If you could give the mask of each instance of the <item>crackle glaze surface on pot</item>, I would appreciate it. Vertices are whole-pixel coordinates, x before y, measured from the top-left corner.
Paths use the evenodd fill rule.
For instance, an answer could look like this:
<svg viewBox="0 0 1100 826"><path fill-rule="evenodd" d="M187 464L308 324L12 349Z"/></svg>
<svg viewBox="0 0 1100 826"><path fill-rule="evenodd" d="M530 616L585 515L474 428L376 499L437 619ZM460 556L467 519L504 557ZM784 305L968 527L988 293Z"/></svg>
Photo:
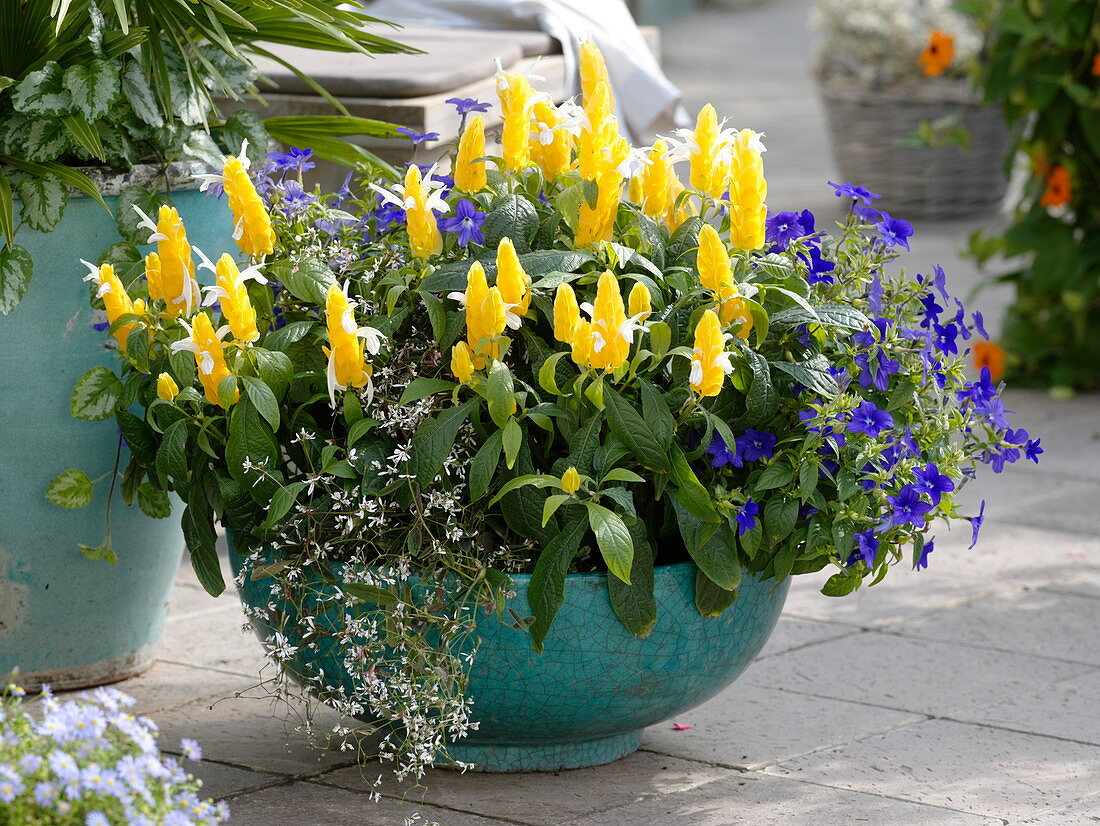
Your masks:
<svg viewBox="0 0 1100 826"><path fill-rule="evenodd" d="M479 729L450 748L453 757L491 771L548 771L607 763L638 749L644 728L694 707L721 691L753 661L777 623L789 586L744 575L737 601L718 618L703 618L694 606L695 565L683 563L656 568L657 623L647 639L637 639L622 627L609 602L605 574L576 574L568 576L564 602L548 635L541 655L532 650L527 632L513 628L493 616L482 618L477 629L482 640L472 669L469 692ZM315 653L299 651L294 657L311 656L322 661L292 663L290 668L313 674L320 667L329 678L342 673L339 654L331 648ZM271 580L247 581L240 596L247 605L261 605L269 602ZM518 593L509 604L521 617L528 614L526 590L530 575L512 575Z"/></svg>
<svg viewBox="0 0 1100 826"><path fill-rule="evenodd" d="M116 355L103 346L108 336L92 327L104 317L90 308L82 258L93 260L119 238L114 220L92 198L72 196L59 226L48 235L21 228L15 241L29 250L35 269L26 297L9 316L0 317L0 511L0 679L16 667L28 688L45 681L61 689L109 682L142 671L152 663L155 646L162 633L171 583L180 562L183 543L177 516L157 521L115 499L111 523L118 564L83 558L76 543L97 545L102 541L108 482L99 483L91 506L69 512L47 502L43 495L54 476L70 468L83 469L93 480L113 469L119 435L114 419L94 423L72 419L69 407L75 381L94 365L115 368ZM185 221L191 242L213 256L236 248L231 239L232 219L226 203L189 190L189 174L173 183L173 199ZM155 190L160 179L140 167L134 176L99 176L97 180L113 210L121 187L132 179Z"/></svg>

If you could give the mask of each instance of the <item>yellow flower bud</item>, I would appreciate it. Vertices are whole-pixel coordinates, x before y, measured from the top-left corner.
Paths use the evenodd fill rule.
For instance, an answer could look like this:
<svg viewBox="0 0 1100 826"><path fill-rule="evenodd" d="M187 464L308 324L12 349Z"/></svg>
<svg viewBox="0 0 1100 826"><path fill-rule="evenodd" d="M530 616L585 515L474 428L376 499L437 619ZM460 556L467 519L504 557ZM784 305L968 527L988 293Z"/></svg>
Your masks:
<svg viewBox="0 0 1100 826"><path fill-rule="evenodd" d="M270 217L248 173L245 163L236 157L228 156L223 169L223 185L235 222L234 239L245 254L255 258L273 252L275 236Z"/></svg>
<svg viewBox="0 0 1100 826"><path fill-rule="evenodd" d="M723 301L720 307L720 319L725 325L735 321L738 325L735 330L736 337L747 340L753 327L753 319L743 298L736 294Z"/></svg>
<svg viewBox="0 0 1100 826"><path fill-rule="evenodd" d="M697 266L700 282L706 289L719 296L727 297L733 289L733 281L732 268L728 251L714 227L709 224L704 224L699 234L699 244L697 258Z"/></svg>
<svg viewBox="0 0 1100 826"><path fill-rule="evenodd" d="M600 175L596 180L598 192L596 205L592 208L586 200L581 204L574 241L575 245L578 249L593 245L598 242L611 240L622 192L622 176L614 171Z"/></svg>
<svg viewBox="0 0 1100 826"><path fill-rule="evenodd" d="M594 42L586 40L581 43L579 48L578 65L582 95L582 99L585 103L594 96L597 84L602 83L607 87L612 111L614 107L614 98L610 98L611 84L606 64L601 52Z"/></svg>
<svg viewBox="0 0 1100 826"><path fill-rule="evenodd" d="M415 257L425 260L442 251L442 238L439 232L436 216L429 204L429 188L424 185L419 167L411 163L406 172L404 183L404 193L406 200L411 199L412 203L405 211L411 252Z"/></svg>
<svg viewBox="0 0 1100 826"><path fill-rule="evenodd" d="M529 138L531 114L534 93L526 76L500 72L498 76L498 93L501 103L503 123L501 140L504 165L507 170L514 171L522 170L530 165L530 151Z"/></svg>
<svg viewBox="0 0 1100 826"><path fill-rule="evenodd" d="M726 188L729 174L729 150L721 135L716 112L712 104L707 104L700 110L692 136L694 144L689 152L690 170L690 182L693 188L717 198L722 196Z"/></svg>
<svg viewBox="0 0 1100 826"><path fill-rule="evenodd" d="M332 284L329 288L326 301L326 321L329 343L326 353L329 358L329 371L334 380L333 384L335 389L357 388L365 386L370 376L365 359L365 340L359 336L354 317L354 309L348 297L338 284Z"/></svg>
<svg viewBox="0 0 1100 826"><path fill-rule="evenodd" d="M474 372L474 368L469 345L464 341L459 341L452 349L452 353L450 365L452 372L461 384L470 384Z"/></svg>
<svg viewBox="0 0 1100 826"><path fill-rule="evenodd" d="M191 246L188 241L185 228L176 209L163 204L159 211L154 237L157 241L156 258L146 257L147 274L150 278L150 297L164 300L166 304L166 313L172 317L190 316L198 302L199 296L198 284L194 277L195 269Z"/></svg>
<svg viewBox="0 0 1100 826"><path fill-rule="evenodd" d="M597 283L597 292L592 311L592 349L591 362L592 366L613 371L627 360L633 337L631 332L629 339L624 334L627 329L625 308L616 277L609 271L605 271L600 277Z"/></svg>
<svg viewBox="0 0 1100 826"><path fill-rule="evenodd" d="M256 313L251 304L245 284L246 278L241 272L231 256L225 252L216 264L216 286L212 291L220 301L221 311L233 334L239 341L252 342L259 338L256 322Z"/></svg>
<svg viewBox="0 0 1100 826"><path fill-rule="evenodd" d="M481 115L474 115L467 124L460 139L454 173L455 186L460 190L469 193L476 193L484 189L487 183L487 175L484 160L478 160L486 156L485 145L484 120Z"/></svg>
<svg viewBox="0 0 1100 826"><path fill-rule="evenodd" d="M163 372L159 374L157 381L157 394L159 398L168 401L173 401L179 393L178 386L170 374Z"/></svg>
<svg viewBox="0 0 1100 826"><path fill-rule="evenodd" d="M675 174L673 163L669 157L667 143L662 139L657 139L647 156L648 163L636 179L640 184L641 194L637 201L647 216L655 220L664 220L671 207L674 184L680 184Z"/></svg>
<svg viewBox="0 0 1100 826"><path fill-rule="evenodd" d="M635 318L639 322L644 322L651 315L652 309L650 293L646 285L639 281L635 283L628 296L628 313L631 318Z"/></svg>
<svg viewBox="0 0 1100 826"><path fill-rule="evenodd" d="M718 316L711 310L706 310L698 323L695 331L694 346L689 377L690 386L701 397L715 396L720 393L725 376L731 372L730 355L725 349L725 343L728 336L723 333Z"/></svg>
<svg viewBox="0 0 1100 826"><path fill-rule="evenodd" d="M579 308L574 290L568 283L562 283L557 287L554 305L554 334L557 341L570 344L574 342L576 326L580 320Z"/></svg>
<svg viewBox="0 0 1100 826"><path fill-rule="evenodd" d="M561 488L563 493L572 495L577 492L580 486L580 477L576 468L571 466L563 474L561 478Z"/></svg>
<svg viewBox="0 0 1100 826"><path fill-rule="evenodd" d="M496 283L505 304L507 311L521 317L525 315L529 307L531 297L529 291L530 279L520 262L512 241L507 237L503 237L499 243L496 257L497 271Z"/></svg>
<svg viewBox="0 0 1100 826"><path fill-rule="evenodd" d="M758 249L765 244L765 224L767 212L765 201L768 186L764 177L762 157L763 147L757 134L751 130L745 129L739 132L733 144L730 168L730 242L737 248L748 251Z"/></svg>

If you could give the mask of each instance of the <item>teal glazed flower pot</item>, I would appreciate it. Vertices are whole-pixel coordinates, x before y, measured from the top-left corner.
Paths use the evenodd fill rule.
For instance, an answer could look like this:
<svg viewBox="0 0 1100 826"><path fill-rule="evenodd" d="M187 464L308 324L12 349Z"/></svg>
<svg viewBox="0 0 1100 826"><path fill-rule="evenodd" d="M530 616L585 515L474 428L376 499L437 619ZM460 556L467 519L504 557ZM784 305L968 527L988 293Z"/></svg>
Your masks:
<svg viewBox="0 0 1100 826"><path fill-rule="evenodd" d="M116 498L112 509L112 533L118 564L84 558L76 544L98 545L103 537L108 483L97 484L94 501L86 508L68 511L46 502L43 495L54 476L70 468L82 469L94 480L114 468L119 434L114 419L94 423L76 420L70 415L70 398L77 379L96 364L115 369L117 357L105 347L106 333L94 330L93 323L106 320L89 306L89 286L81 281L87 270L79 259L94 260L109 245L119 240L115 222L93 199L72 194L62 222L48 235L21 228L15 240L33 256L34 274L25 298L8 317L0 317L0 536L0 680L17 667L25 687L46 682L59 689L101 684L136 674L151 665L164 625L170 587L184 548L178 517L154 520ZM225 203L198 193L190 176L196 170L173 168L172 194L193 243L212 255L232 250L232 220ZM138 167L132 173L99 181L107 202L114 210L122 187L131 182L163 189L163 178L151 167Z"/></svg>
<svg viewBox="0 0 1100 826"><path fill-rule="evenodd" d="M623 627L611 608L604 573L575 574L568 576L564 602L547 637L542 655L532 650L528 633L508 626L494 615L482 615L477 628L481 639L470 677L469 692L478 729L451 746L451 757L491 772L550 771L604 764L630 754L640 746L644 728L693 708L721 691L750 664L766 642L778 620L790 582L763 581L745 572L737 601L718 618L702 618L694 604L696 566L689 562L656 568L657 623L648 638L638 640ZM300 649L289 664L289 673L316 673L320 669L352 695L351 684L341 666L342 654L331 647L315 652ZM250 607L267 605L273 598L270 579L246 580L239 596ZM528 614L526 591L530 575L512 575L517 594L509 604L521 617ZM233 554L235 568L242 561Z"/></svg>

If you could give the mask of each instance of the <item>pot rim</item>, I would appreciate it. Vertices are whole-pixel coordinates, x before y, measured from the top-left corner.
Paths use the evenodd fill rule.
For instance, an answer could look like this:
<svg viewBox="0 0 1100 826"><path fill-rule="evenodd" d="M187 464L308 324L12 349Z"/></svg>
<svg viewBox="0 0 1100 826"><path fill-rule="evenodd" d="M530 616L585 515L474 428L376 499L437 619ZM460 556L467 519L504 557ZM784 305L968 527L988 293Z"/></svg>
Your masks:
<svg viewBox="0 0 1100 826"><path fill-rule="evenodd" d="M127 168L100 166L72 166L71 168L87 176L95 185L102 196L111 197L120 195L124 189L130 186L139 185L156 192L197 190L202 183L194 176L211 170L208 165L199 160L186 160L168 163L139 163ZM70 188L70 197L91 197L79 189Z"/></svg>

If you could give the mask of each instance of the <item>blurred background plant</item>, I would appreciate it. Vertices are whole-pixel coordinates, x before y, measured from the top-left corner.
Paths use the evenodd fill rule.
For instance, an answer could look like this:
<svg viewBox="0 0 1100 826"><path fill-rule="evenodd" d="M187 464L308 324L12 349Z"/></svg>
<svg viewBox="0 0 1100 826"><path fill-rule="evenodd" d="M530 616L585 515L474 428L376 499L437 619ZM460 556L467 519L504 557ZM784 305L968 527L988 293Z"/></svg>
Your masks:
<svg viewBox="0 0 1100 826"><path fill-rule="evenodd" d="M1000 234L974 233L968 253L982 266L997 256L1011 262L1010 271L996 278L1013 284L1017 293L1004 323L1005 364L1015 383L1088 390L1100 384L1100 182L1100 4L1092 0L964 0L959 5L991 33L987 61L979 68L978 83L988 104L1001 106L1014 134L1004 164L1010 170L1022 154L1028 157L1028 179L1015 198L1010 226Z"/></svg>
<svg viewBox="0 0 1100 826"><path fill-rule="evenodd" d="M410 50L362 28L372 21L353 4L321 4L304 0L258 3L247 0L200 0L186 4L169 0L116 0L107 4L88 0L0 0L0 135L0 229L5 241L0 253L0 314L8 314L27 292L32 272L31 256L14 242L20 227L48 233L60 222L72 186L100 200L96 184L75 166L127 168L142 162L166 163L191 157L219 166L226 150L238 150L246 137L260 156L267 150L270 137L314 146L318 153L346 163L372 164L372 155L333 137L342 134L392 134L393 127L364 119L348 119L334 125L330 119L283 118L266 129L258 117L242 110L223 117L214 99L240 100L244 94L257 94L254 58L262 55L285 63L265 47L275 43L330 51L389 52ZM339 111L347 112L318 87Z"/></svg>

